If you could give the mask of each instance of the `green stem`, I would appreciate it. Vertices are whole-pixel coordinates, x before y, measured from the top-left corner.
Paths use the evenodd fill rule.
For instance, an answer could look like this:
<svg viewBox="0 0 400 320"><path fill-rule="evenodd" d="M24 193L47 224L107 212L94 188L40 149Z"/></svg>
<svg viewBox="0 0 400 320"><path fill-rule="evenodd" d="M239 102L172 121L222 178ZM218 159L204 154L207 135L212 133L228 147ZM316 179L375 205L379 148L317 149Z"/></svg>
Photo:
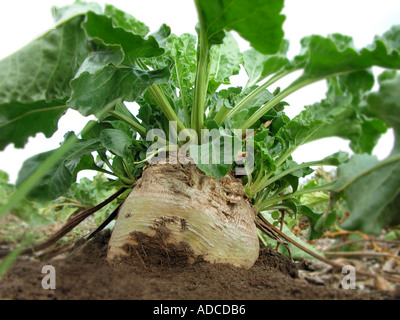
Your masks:
<svg viewBox="0 0 400 320"><path fill-rule="evenodd" d="M193 110L192 108L191 126L197 133L199 141L201 139L201 130L204 125L204 114L207 94L208 84L208 71L209 55L208 40L206 37L206 32L203 17L200 12L199 0L194 0L197 8L197 12L199 12L199 36L198 59L196 73Z"/></svg>
<svg viewBox="0 0 400 320"><path fill-rule="evenodd" d="M178 64L175 58L175 68L179 86L180 90L179 93L182 104L182 109L184 114L185 122L185 127L190 126L190 117L186 103L185 99L184 88L181 77L179 76L180 74L178 71Z"/></svg>
<svg viewBox="0 0 400 320"><path fill-rule="evenodd" d="M158 84L154 83L154 84L147 88L147 89L152 96L155 100L157 104L160 108L166 117L169 121L176 121L177 125L178 133L181 131L186 129L186 128L179 119L164 93ZM143 62L138 59L137 62L138 66L142 68L143 70L147 70L149 69Z"/></svg>
<svg viewBox="0 0 400 320"><path fill-rule="evenodd" d="M271 109L276 106L279 102L291 94L300 89L306 86L319 81L330 78L354 72L361 70L362 69L351 69L353 70L348 70L313 78L308 78L305 76L301 76L293 82L285 89L259 109L248 119L238 128L244 130L250 127L266 113ZM292 71L287 71L287 73L291 72L296 70L290 70Z"/></svg>
<svg viewBox="0 0 400 320"><path fill-rule="evenodd" d="M132 175L130 171L129 166L126 160L124 159L126 158L122 158L122 161L124 169L127 175L131 181L135 181L135 179Z"/></svg>
<svg viewBox="0 0 400 320"><path fill-rule="evenodd" d="M288 87L273 98L260 108L243 123L239 128L240 129L245 130L249 128L266 113L278 104L280 101L296 91L312 83L321 80L311 79L306 79L302 81L295 81Z"/></svg>
<svg viewBox="0 0 400 320"><path fill-rule="evenodd" d="M177 122L177 126L178 132L179 132L186 129L185 127L179 119L177 115L173 109L165 95L157 84L154 84L147 89L155 100L157 104L161 109L164 114L169 121L175 121Z"/></svg>
<svg viewBox="0 0 400 320"><path fill-rule="evenodd" d="M231 118L251 101L256 97L262 93L265 89L292 72L296 71L294 70L285 70L280 72L279 72L274 75L267 81L263 84L254 90L248 95L244 98L232 109L227 113L227 118ZM221 119L224 120L225 118Z"/></svg>
<svg viewBox="0 0 400 320"><path fill-rule="evenodd" d="M110 175L117 177L112 171L109 171L100 167L96 166L96 170L95 168L96 171L104 173Z"/></svg>
<svg viewBox="0 0 400 320"><path fill-rule="evenodd" d="M214 118L215 121L219 124L223 122L227 117L227 116L231 109L230 109L223 105L217 113Z"/></svg>
<svg viewBox="0 0 400 320"><path fill-rule="evenodd" d="M145 128L137 122L132 119L126 115L123 114L117 111L109 111L110 114L119 119L123 121L131 126L144 138L146 137L146 133L147 133Z"/></svg>
<svg viewBox="0 0 400 320"><path fill-rule="evenodd" d="M109 168L117 178L118 178L124 183L128 185L132 185L134 182L134 180L129 179L114 172L112 166L109 161L105 153L100 153L100 152L98 153L101 159Z"/></svg>
<svg viewBox="0 0 400 320"><path fill-rule="evenodd" d="M291 155L297 148L298 146L296 147L292 147L287 149L284 154L280 155L275 164L276 164L276 167L280 167Z"/></svg>
<svg viewBox="0 0 400 320"><path fill-rule="evenodd" d="M309 193L324 191L328 191L332 190L333 185L337 182L335 181L324 185L300 190L293 193L283 195L279 196L274 196L259 204L256 204L256 209L257 207L258 212L263 210L271 205L276 204L284 200L290 199L290 198Z"/></svg>
<svg viewBox="0 0 400 320"><path fill-rule="evenodd" d="M250 189L252 194L254 194L258 192L274 182L293 172L307 167L314 166L322 165L324 163L320 161L313 161L311 162L306 162L292 168L286 170L277 175L274 176L270 178L270 174L266 176L257 183L254 184Z"/></svg>

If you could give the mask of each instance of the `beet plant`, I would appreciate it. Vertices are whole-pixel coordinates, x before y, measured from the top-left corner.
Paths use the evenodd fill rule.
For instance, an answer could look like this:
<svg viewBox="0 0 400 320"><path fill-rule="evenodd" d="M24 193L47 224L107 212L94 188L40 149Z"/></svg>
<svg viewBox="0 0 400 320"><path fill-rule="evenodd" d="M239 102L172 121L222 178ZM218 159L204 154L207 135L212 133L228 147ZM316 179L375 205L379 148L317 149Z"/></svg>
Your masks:
<svg viewBox="0 0 400 320"><path fill-rule="evenodd" d="M39 251L53 243L89 215L119 197L120 203L102 226L117 218L108 248L108 259L131 254L143 260L141 247L164 249L171 245L190 262L200 258L212 262L223 262L250 268L258 257L260 237L265 234L284 244L286 238L268 219L274 211L306 215L310 222L309 238L317 238L335 219L335 212L318 213L299 201L299 196L318 191L330 192L332 202L342 196L347 202L352 214L340 227L378 235L385 226L400 224L400 216L397 211L400 197L400 152L398 138L390 156L381 162L371 153L380 136L392 127L396 137L400 134L400 78L396 70L400 68L400 26L394 26L382 35L376 36L368 47L354 48L351 37L340 34L306 36L301 40L302 51L291 60L286 55L289 44L284 37L283 0L194 0L198 18L195 35L187 33L177 36L165 24L152 34L145 24L109 4L102 8L96 4L78 1L71 5L52 9L56 26L0 62L0 150L12 143L22 149L29 138L41 132L50 138L57 129L57 121L71 108L85 116L94 115L97 120L90 120L80 133L67 132L60 148L39 154L25 161L19 173L16 192L1 209L0 215L7 214L23 196L36 201L48 201L66 194L80 170L95 170L109 174L109 185L121 188L114 196L68 222L64 228L45 243L33 247ZM304 144L327 137L338 137L349 140L354 156L341 152L308 163L296 163L290 155ZM309 85L322 80L328 82L326 96L291 119L284 113L288 106L284 98ZM338 179L332 182L307 188L299 188L299 180L313 173L312 166L338 166ZM231 76L237 74L242 67L249 77L245 87L229 87ZM296 72L301 75L285 88L276 87L276 82ZM250 43L251 49L241 53L232 31ZM384 69L378 77L379 89L371 92L375 82L374 65ZM131 111L129 102L137 102L138 113Z"/></svg>

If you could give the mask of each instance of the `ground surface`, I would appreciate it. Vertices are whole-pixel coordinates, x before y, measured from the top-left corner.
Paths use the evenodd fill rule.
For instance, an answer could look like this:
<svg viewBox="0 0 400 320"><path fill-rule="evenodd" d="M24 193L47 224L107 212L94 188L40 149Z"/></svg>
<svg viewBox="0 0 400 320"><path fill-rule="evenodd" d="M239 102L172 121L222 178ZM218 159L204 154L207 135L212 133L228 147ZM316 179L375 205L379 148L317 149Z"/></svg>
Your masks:
<svg viewBox="0 0 400 320"><path fill-rule="evenodd" d="M386 292L336 289L315 285L299 278L296 265L281 255L268 248L262 249L258 260L252 269L246 270L223 264L214 265L204 262L198 262L193 265L187 265L181 262L173 264L180 259L169 259L175 254L171 251L159 265L152 265L146 261L139 262L132 260L111 264L106 262L106 249L110 233L103 233L66 257L43 262L28 260L19 260L3 278L0 283L0 299L61 299L65 300L90 299L144 299L149 300L158 299L197 300L224 299L228 300L301 299L313 300L322 299L398 299L397 294ZM56 272L56 290L43 290L41 283L45 274L41 273L42 267L47 264L54 265Z"/></svg>

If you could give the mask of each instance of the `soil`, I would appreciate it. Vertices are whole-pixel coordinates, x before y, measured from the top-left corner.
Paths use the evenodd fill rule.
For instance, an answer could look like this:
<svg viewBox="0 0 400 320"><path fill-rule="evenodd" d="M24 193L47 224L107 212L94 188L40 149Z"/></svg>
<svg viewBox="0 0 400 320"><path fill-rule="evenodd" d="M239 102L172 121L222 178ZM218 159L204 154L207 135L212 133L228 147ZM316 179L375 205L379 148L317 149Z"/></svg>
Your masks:
<svg viewBox="0 0 400 320"><path fill-rule="evenodd" d="M211 264L200 259L189 264L183 253L185 248L179 247L169 247L162 251L149 250L147 259L133 257L111 262L106 261L107 246L110 235L110 231L104 231L85 244L76 248L66 256L40 262L27 258L18 260L0 282L0 299L43 300L51 299L64 300L96 300L100 299L147 300L291 300L295 299L308 300L364 300L399 299L398 295L390 292L335 289L312 284L299 277L298 266L282 255L266 247L262 248L258 259L252 268L244 269L225 264ZM46 290L42 289L42 280L45 275L41 273L43 265L54 265L56 272L56 290Z"/></svg>

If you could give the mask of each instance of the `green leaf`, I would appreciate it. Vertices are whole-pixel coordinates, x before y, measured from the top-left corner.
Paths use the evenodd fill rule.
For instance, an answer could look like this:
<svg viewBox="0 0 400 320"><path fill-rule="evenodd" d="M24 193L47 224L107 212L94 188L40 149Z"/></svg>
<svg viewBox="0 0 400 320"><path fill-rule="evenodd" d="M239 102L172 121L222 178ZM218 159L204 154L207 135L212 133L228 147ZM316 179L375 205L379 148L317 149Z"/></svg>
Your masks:
<svg viewBox="0 0 400 320"><path fill-rule="evenodd" d="M87 140L94 139L98 139L100 135L101 131L108 128L109 129L113 127L108 123L106 122L100 122L93 120L89 120L86 125L82 131L81 134L82 139Z"/></svg>
<svg viewBox="0 0 400 320"><path fill-rule="evenodd" d="M180 36L172 35L167 39L166 49L166 54L170 57L174 64L171 73L171 79L175 87L179 88L181 93L181 98L187 94L187 90L193 86L195 82L196 66L197 63L196 58L196 36L187 33L185 33Z"/></svg>
<svg viewBox="0 0 400 320"><path fill-rule="evenodd" d="M210 52L209 88L208 88L209 94L213 94L218 88L222 84L230 84L229 78L233 75L237 75L240 70L240 65L242 62L242 55L240 51L239 47L235 39L231 33L227 32L221 45L211 47Z"/></svg>
<svg viewBox="0 0 400 320"><path fill-rule="evenodd" d="M200 19L204 21L204 25L206 30L206 36L209 43L214 44L222 44L225 35L224 30L228 31L233 30L239 33L241 37L250 42L251 46L257 50L265 54L269 54L277 52L281 44L283 37L282 25L284 21L285 17L280 14L283 7L283 0L272 0L268 1L260 0L239 1L231 0L198 0L196 1Z"/></svg>
<svg viewBox="0 0 400 320"><path fill-rule="evenodd" d="M83 1L77 0L72 5L68 5L60 7L52 7L52 12L53 18L58 25L70 19L84 14L89 11L92 11L96 13L101 14L103 9L96 3L92 2L88 3Z"/></svg>
<svg viewBox="0 0 400 320"><path fill-rule="evenodd" d="M233 134L228 130L219 130L214 129L210 131L209 138L206 138L208 142L198 145L191 145L189 149L189 153L197 167L208 175L218 179L224 177L230 170L236 158L237 153L241 150L242 146L241 139L237 136Z"/></svg>
<svg viewBox="0 0 400 320"><path fill-rule="evenodd" d="M302 39L303 53L299 56L294 60L301 61L300 65L304 63L304 71L302 79L317 79L326 78L337 74L363 70L374 66L378 66L388 68L400 68L400 45L399 41L400 27L395 26L380 37L376 37L374 43L369 47L358 50L354 47L352 38L341 34L334 34L330 35L326 38L318 35L314 35Z"/></svg>
<svg viewBox="0 0 400 320"><path fill-rule="evenodd" d="M0 139L0 150L10 143L14 143L16 147L23 147L30 136L40 132L44 133L46 137L50 137L57 129L57 123L59 119L66 111L65 103L71 92L69 82L74 76L80 65L88 54L88 48L84 32L80 27L83 17L79 16L65 21L10 56L0 61L0 124L2 133Z"/></svg>
<svg viewBox="0 0 400 320"><path fill-rule="evenodd" d="M65 114L67 107L63 104L56 101L48 103L44 101L37 101L39 102L27 103L14 102L8 103L4 103L0 105L0 150L3 150L8 144L13 143L18 148L23 148L28 140L28 137L32 137L41 131L48 139L57 131L59 118Z"/></svg>
<svg viewBox="0 0 400 320"><path fill-rule="evenodd" d="M349 156L347 152L344 152L340 151L338 152L326 157L320 161L317 161L321 164L320 165L334 166L338 166L343 163L347 162L349 160Z"/></svg>
<svg viewBox="0 0 400 320"><path fill-rule="evenodd" d="M158 29L158 30L150 35L151 36L156 40L158 44L161 48L165 49L167 42L168 39L171 34L171 29L168 25L164 24Z"/></svg>
<svg viewBox="0 0 400 320"><path fill-rule="evenodd" d="M337 222L338 216L337 212L334 209L333 211L329 211L323 214L316 224L315 223L314 229L316 232L320 232L322 235L323 231L324 231L332 226Z"/></svg>
<svg viewBox="0 0 400 320"><path fill-rule="evenodd" d="M380 88L378 92L374 92L369 94L367 98L368 110L372 113L385 121L389 127L392 127L395 131L397 135L400 135L400 75L398 75L391 79L387 79L381 82Z"/></svg>
<svg viewBox="0 0 400 320"><path fill-rule="evenodd" d="M115 27L113 23L113 19L103 15L99 15L88 11L86 19L82 25L89 39L93 41L97 44L107 49L112 49L121 48L125 55L124 60L124 64L130 66L134 66L136 58L145 58L158 56L164 53L164 49L161 48L156 40L153 36L150 36L146 39L139 35L119 27Z"/></svg>
<svg viewBox="0 0 400 320"><path fill-rule="evenodd" d="M302 75L268 103L262 107L256 112L239 127L242 129L246 129L250 127L267 112L283 99L292 93L310 84L320 80L361 71L376 66L392 68L400 68L400 60L399 43L400 27L394 27L381 37L376 39L373 46L359 50L354 48L351 37L346 36L339 34L330 35L326 38L318 35L313 35L302 39L302 49L301 54L295 57L289 69L276 75L278 79L289 72L294 70L303 68L304 70ZM360 97L354 97L355 102Z"/></svg>
<svg viewBox="0 0 400 320"><path fill-rule="evenodd" d="M121 157L129 156L129 149L132 145L132 138L127 135L127 134L120 130L114 129L104 129L100 135L100 141L103 146L108 150Z"/></svg>
<svg viewBox="0 0 400 320"><path fill-rule="evenodd" d="M123 11L118 9L112 5L106 3L104 13L106 16L112 18L112 22L114 27L120 27L127 31L129 31L135 34L139 35L143 37L147 35L150 31L149 27L142 22L138 20L131 15Z"/></svg>
<svg viewBox="0 0 400 320"><path fill-rule="evenodd" d="M400 76L385 76L381 78L381 85L379 91L371 93L367 96L368 107L369 111L384 120L395 131L396 143L391 155L383 161L379 161L375 156L363 155L354 155L348 163L339 166L338 173L338 179L333 189L338 192L343 190L351 211L350 217L343 223L342 227L353 230L361 230L367 233L380 234L381 230L386 226L399 223L399 216L397 210L394 209L398 203L400 191L400 151L398 142L398 138L400 133L400 101L399 97L400 83Z"/></svg>
<svg viewBox="0 0 400 320"><path fill-rule="evenodd" d="M71 97L67 103L69 107L77 110L84 115L95 114L111 101L120 98L125 101L135 101L151 84L159 82L166 82L170 76L168 67L160 70L143 71L139 69L127 67L120 67L114 64L120 62L117 60L121 57L119 51L113 52L97 52L90 55L82 65L74 79L70 83L73 90Z"/></svg>
<svg viewBox="0 0 400 320"><path fill-rule="evenodd" d="M386 163L379 163L378 159L374 156L366 155L355 155L345 164L338 167L338 179L332 190L339 192L343 190L351 213L349 218L342 224L342 228L353 230L360 230L366 233L374 234L378 235L385 226L389 225L393 221L398 221L398 212L393 210L394 202L400 192L400 159L396 161L383 165Z"/></svg>
<svg viewBox="0 0 400 320"><path fill-rule="evenodd" d="M103 149L103 148L96 138L91 140L79 140L66 154L64 158L59 159L55 165L49 169L43 178L29 194L28 199L35 201L47 201L52 200L66 193L76 177L76 173L75 169L79 164L82 157L89 154L94 151ZM20 170L16 184L17 187L23 183L49 156L58 149L38 154L26 160ZM66 140L67 140L70 134L66 134Z"/></svg>
<svg viewBox="0 0 400 320"><path fill-rule="evenodd" d="M310 224L310 227L307 234L307 239L309 240L318 239L322 236L322 232L321 229L316 229L316 226L318 222L322 218L323 214L322 213L313 211L311 208L305 205L299 205L298 208L298 213L307 216Z"/></svg>
<svg viewBox="0 0 400 320"><path fill-rule="evenodd" d="M153 36L146 38L118 26L121 22L118 18L114 18L89 12L82 26L86 33L88 38L98 45L98 49L86 58L71 83L72 94L68 102L68 106L77 110L84 115L94 114L104 106L117 98L126 101L135 101L148 87L157 82L167 82L169 78L169 66L149 71L139 69L136 64L138 58L146 58L160 56L164 51ZM109 10L118 15L116 11L110 7Z"/></svg>
<svg viewBox="0 0 400 320"><path fill-rule="evenodd" d="M265 55L252 48L248 50L243 53L243 65L246 72L249 78L247 84L248 88L249 87L256 84L270 75L273 74L289 64L289 61L286 55L289 45L289 41L285 40L281 43L279 51L275 54Z"/></svg>
<svg viewBox="0 0 400 320"><path fill-rule="evenodd" d="M351 141L357 143L363 133L362 128L362 118L360 118L352 105L352 96L332 96L318 103L308 107L279 130L278 134L286 143L289 149L294 150L301 145L308 143L312 141L328 137L340 137ZM369 152L372 150L363 150Z"/></svg>

